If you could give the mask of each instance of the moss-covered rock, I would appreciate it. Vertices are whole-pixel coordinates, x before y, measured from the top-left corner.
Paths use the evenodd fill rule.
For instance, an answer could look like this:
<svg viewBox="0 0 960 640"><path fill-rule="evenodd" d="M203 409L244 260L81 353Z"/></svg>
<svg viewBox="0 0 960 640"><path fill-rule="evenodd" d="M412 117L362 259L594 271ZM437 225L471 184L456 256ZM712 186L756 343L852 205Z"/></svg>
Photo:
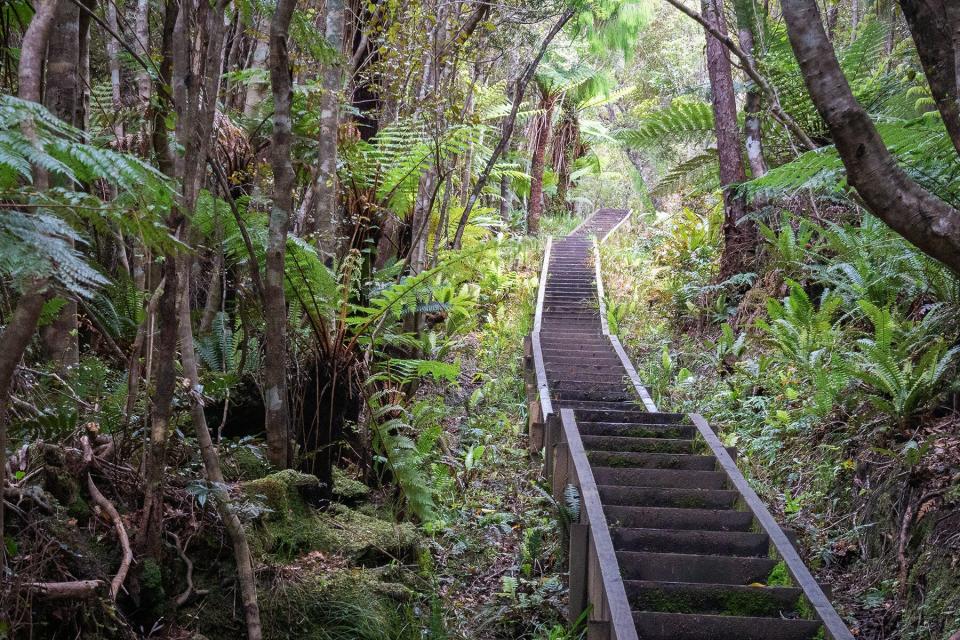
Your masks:
<svg viewBox="0 0 960 640"><path fill-rule="evenodd" d="M346 472L338 468L333 468L333 496L340 502L348 505L352 505L364 499L369 495L370 489L364 484L348 476Z"/></svg>
<svg viewBox="0 0 960 640"><path fill-rule="evenodd" d="M259 449L251 446L238 445L233 447L224 447L221 462L222 469L225 479L229 482L254 480L268 475L272 470L270 463Z"/></svg>
<svg viewBox="0 0 960 640"><path fill-rule="evenodd" d="M386 563L394 559L406 560L415 558L420 536L410 523L398 524L369 515L339 504L334 504L322 512L312 508L310 503L319 483L316 477L290 470L286 470L242 485L248 498L265 509L260 509L260 516L251 526L251 546L257 555L267 555L279 559L288 559L313 550L337 553L352 562L370 566Z"/></svg>

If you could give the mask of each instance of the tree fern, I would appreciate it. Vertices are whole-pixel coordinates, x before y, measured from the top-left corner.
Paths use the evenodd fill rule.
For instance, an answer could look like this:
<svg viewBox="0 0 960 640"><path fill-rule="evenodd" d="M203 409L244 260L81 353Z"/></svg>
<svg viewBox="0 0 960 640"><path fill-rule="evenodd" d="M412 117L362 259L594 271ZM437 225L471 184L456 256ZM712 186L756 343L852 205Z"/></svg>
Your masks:
<svg viewBox="0 0 960 640"><path fill-rule="evenodd" d="M671 106L645 117L638 127L618 131L614 135L623 145L633 148L643 148L666 142L703 142L711 139L714 133L714 120L712 108L708 103L675 100Z"/></svg>
<svg viewBox="0 0 960 640"><path fill-rule="evenodd" d="M713 191L719 187L718 155L715 148L712 148L672 167L650 191L651 195L666 195L683 191L690 190L692 196L699 194Z"/></svg>

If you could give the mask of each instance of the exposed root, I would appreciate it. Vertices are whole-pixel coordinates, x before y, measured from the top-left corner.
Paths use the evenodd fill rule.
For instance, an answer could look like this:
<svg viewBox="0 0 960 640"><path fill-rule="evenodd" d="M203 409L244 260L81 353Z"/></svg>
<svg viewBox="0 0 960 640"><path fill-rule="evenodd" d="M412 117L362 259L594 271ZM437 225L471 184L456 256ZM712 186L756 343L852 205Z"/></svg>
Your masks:
<svg viewBox="0 0 960 640"><path fill-rule="evenodd" d="M178 535L171 531L166 532L173 539L177 553L186 566L186 578L187 586L185 590L175 598L176 607L180 607L187 603L194 595L206 595L209 591L195 589L193 581L193 561L186 555L185 545L182 544Z"/></svg>
<svg viewBox="0 0 960 640"><path fill-rule="evenodd" d="M96 505L108 515L114 527L122 547L122 557L121 564L111 583L110 590L110 597L114 602L125 580L133 559L133 555L128 535L119 513L113 504L100 492L93 479L92 475L88 470L87 475L88 490ZM88 466L95 466L95 458L88 436L82 436L81 441L84 453L84 460Z"/></svg>

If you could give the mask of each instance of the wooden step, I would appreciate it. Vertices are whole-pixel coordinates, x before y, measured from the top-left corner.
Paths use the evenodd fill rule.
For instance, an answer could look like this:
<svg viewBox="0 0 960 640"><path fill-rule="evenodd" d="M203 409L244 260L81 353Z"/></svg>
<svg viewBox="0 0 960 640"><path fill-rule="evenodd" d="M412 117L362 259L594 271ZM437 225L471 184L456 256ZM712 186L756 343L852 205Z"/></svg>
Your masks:
<svg viewBox="0 0 960 640"><path fill-rule="evenodd" d="M726 556L622 551L617 551L623 579L671 582L686 582L743 585L756 583L765 584L770 573L777 563L775 559Z"/></svg>
<svg viewBox="0 0 960 640"><path fill-rule="evenodd" d="M766 534L738 531L709 531L618 527L610 530L615 549L628 551L706 555L718 554L751 557L767 557L769 553L769 539Z"/></svg>
<svg viewBox="0 0 960 640"><path fill-rule="evenodd" d="M726 487L726 474L722 472L663 469L631 469L600 467L593 467L592 471L598 485L615 486L669 487L678 488L722 489Z"/></svg>
<svg viewBox="0 0 960 640"><path fill-rule="evenodd" d="M634 612L633 616L638 636L644 640L813 640L820 630L821 624L815 621L731 616L720 616L697 614L646 612Z"/></svg>
<svg viewBox="0 0 960 640"><path fill-rule="evenodd" d="M588 451L587 456L592 465L621 468L631 468L638 467L662 469L689 469L711 471L716 469L716 459L712 456L672 454L596 451Z"/></svg>
<svg viewBox="0 0 960 640"><path fill-rule="evenodd" d="M728 490L667 487L622 486L599 485L598 488L603 504L614 506L618 505L710 509L732 509L739 495L738 491Z"/></svg>
<svg viewBox="0 0 960 640"><path fill-rule="evenodd" d="M625 586L632 609L642 611L673 613L782 618L801 618L798 612L802 591L796 588L753 586L738 586L703 583L682 583L635 581L625 581Z"/></svg>
<svg viewBox="0 0 960 640"><path fill-rule="evenodd" d="M619 506L605 506L604 509L608 522L614 527L671 529L707 531L734 531L749 532L753 526L753 517L751 513L743 511L645 507Z"/></svg>

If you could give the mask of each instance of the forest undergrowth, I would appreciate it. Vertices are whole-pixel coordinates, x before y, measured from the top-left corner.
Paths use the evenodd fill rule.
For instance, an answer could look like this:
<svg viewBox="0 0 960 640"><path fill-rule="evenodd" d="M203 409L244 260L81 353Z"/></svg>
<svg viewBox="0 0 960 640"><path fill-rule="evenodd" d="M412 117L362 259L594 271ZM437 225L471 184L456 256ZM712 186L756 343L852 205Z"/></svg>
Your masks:
<svg viewBox="0 0 960 640"><path fill-rule="evenodd" d="M674 215L648 215L628 233L620 233L601 249L606 281L609 320L633 356L639 373L662 411L702 412L727 445L739 448L741 467L779 521L797 534L805 557L858 638L949 639L960 629L960 418L957 413L956 338L960 328L956 279L942 266L930 261L868 215L810 221L783 212L777 232L762 226L765 243L756 271L717 283L721 211L701 204L698 209L684 208Z"/></svg>

